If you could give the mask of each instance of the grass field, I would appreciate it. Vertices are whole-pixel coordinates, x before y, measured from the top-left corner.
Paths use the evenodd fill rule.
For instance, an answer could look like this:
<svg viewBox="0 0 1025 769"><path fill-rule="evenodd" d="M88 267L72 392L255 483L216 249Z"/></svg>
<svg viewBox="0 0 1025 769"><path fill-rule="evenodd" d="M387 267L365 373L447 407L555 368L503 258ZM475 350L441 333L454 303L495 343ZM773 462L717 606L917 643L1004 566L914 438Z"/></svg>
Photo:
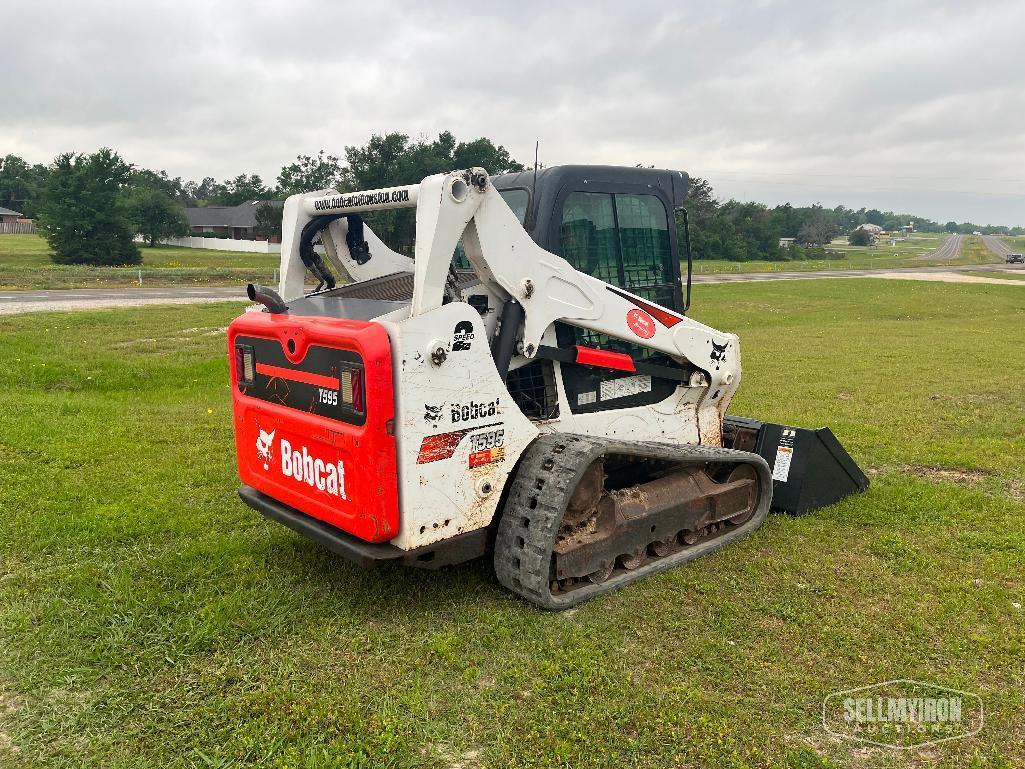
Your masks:
<svg viewBox="0 0 1025 769"><path fill-rule="evenodd" d="M829 424L874 480L870 492L802 518L772 516L760 531L723 551L560 615L538 611L500 589L486 560L436 574L396 569L361 571L238 502L223 330L238 306L215 305L7 317L0 361L0 767L379 767L1010 767L1025 764L1025 464L1024 346L1016 332L1025 319L1025 295L1019 287L862 280L696 286L696 317L742 336L745 381L731 412L810 426ZM978 693L986 705L986 725L979 736L909 753L854 746L828 737L820 724L822 700L832 691L907 677Z"/></svg>
<svg viewBox="0 0 1025 769"><path fill-rule="evenodd" d="M57 265L50 260L50 248L39 235L0 235L0 289L63 289L138 285L139 267L96 267L80 265ZM245 253L162 246L156 248L140 247L143 257L143 286L160 286L176 284L203 285L223 285L242 284L256 280L269 281L279 263L279 255Z"/></svg>
<svg viewBox="0 0 1025 769"><path fill-rule="evenodd" d="M966 236L961 256L954 259L922 259L923 255L940 246L946 238L947 234L929 233L918 233L908 241L899 242L891 246L889 240L882 240L875 247L861 247L848 245L845 238L838 239L829 246L829 250L842 254L842 258L778 262L763 261L733 262L722 260L695 260L695 274L712 273L732 273L817 270L910 268L940 265L984 264L999 261L982 243L981 237Z"/></svg>
<svg viewBox="0 0 1025 769"><path fill-rule="evenodd" d="M843 254L843 258L785 262L702 260L695 261L695 274L784 271L923 267L938 264L980 264L999 261L976 237L967 236L962 257L951 260L923 260L918 257L943 243L945 235L928 233L915 235L912 240L891 246L887 240L872 248L850 246L842 239L829 248ZM157 248L143 247L143 286L185 285L232 285L256 281L269 282L279 262L279 256L161 246ZM138 285L138 268L94 267L52 264L46 242L38 235L2 235L0 239L0 289L62 289Z"/></svg>

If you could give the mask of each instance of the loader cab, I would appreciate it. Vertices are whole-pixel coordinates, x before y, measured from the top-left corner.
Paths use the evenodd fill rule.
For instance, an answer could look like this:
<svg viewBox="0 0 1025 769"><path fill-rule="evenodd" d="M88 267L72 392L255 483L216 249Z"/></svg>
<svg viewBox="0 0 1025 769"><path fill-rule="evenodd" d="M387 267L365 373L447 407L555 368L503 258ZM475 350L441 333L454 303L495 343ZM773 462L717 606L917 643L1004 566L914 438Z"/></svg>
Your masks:
<svg viewBox="0 0 1025 769"><path fill-rule="evenodd" d="M675 213L685 200L688 178L680 172L656 169L568 165L543 169L537 172L527 171L493 177L493 185L517 215L532 238L539 246L566 259L578 270L679 312L685 311Z"/></svg>
<svg viewBox="0 0 1025 769"><path fill-rule="evenodd" d="M688 177L680 172L656 169L569 165L537 171L528 171L492 178L493 185L516 214L534 241L541 247L566 259L578 270L680 313L686 311L675 213L686 197ZM648 389L616 399L594 397L615 387L612 383L629 375L588 366L563 363L559 368L571 410L580 414L654 404L670 396L679 384L677 379L652 377ZM559 347L583 346L624 353L637 360L660 366L677 367L672 358L647 347L564 323L555 324ZM519 373L529 381L542 379L532 365ZM516 398L516 378L510 379L510 388Z"/></svg>

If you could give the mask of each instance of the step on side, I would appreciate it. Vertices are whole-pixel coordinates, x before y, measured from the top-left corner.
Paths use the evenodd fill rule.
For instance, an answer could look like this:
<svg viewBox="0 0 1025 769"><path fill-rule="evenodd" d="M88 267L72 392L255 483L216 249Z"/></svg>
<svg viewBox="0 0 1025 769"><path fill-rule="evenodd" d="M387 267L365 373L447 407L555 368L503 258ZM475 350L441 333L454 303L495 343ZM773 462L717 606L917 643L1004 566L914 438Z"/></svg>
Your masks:
<svg viewBox="0 0 1025 769"><path fill-rule="evenodd" d="M497 578L506 587L539 607L560 611L716 550L760 527L770 509L772 482L766 461L756 454L717 447L608 440L570 434L542 435L523 456L505 502L496 537L494 561ZM579 519L580 495L575 492L593 481L594 467L613 459L630 467L657 466L658 474L637 485L618 483L606 489L606 476L601 475L602 488L590 520ZM663 493L675 476L695 496L674 502ZM573 567L592 568L587 563L603 565L584 578ZM734 507L746 488L750 504L745 510ZM596 548L617 554L606 558L590 552ZM602 531L610 532L604 540L597 535ZM652 509L641 509L647 501Z"/></svg>

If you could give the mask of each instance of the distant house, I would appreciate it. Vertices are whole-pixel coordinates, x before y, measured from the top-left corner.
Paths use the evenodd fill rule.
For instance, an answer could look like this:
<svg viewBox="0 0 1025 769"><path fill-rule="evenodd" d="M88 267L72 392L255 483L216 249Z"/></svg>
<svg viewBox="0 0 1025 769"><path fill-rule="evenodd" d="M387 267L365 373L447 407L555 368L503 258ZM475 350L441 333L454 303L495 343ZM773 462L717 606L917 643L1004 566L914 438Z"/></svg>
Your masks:
<svg viewBox="0 0 1025 769"><path fill-rule="evenodd" d="M790 237L780 237L777 245L781 248L787 248L795 245L796 241L796 238Z"/></svg>
<svg viewBox="0 0 1025 769"><path fill-rule="evenodd" d="M882 227L871 223L866 223L859 226L858 229L865 230L874 236L878 236L884 231Z"/></svg>
<svg viewBox="0 0 1025 769"><path fill-rule="evenodd" d="M256 219L256 211L262 205L268 205L279 208L283 207L283 201L265 200L254 200L235 206L210 206L184 209L189 222L192 235L197 237L208 236L226 236L232 239L242 240L265 239L255 233ZM270 238L271 243L280 243L280 232Z"/></svg>
<svg viewBox="0 0 1025 769"><path fill-rule="evenodd" d="M21 213L4 207L0 207L0 234L32 234L36 232L35 222L31 219L26 217Z"/></svg>
<svg viewBox="0 0 1025 769"><path fill-rule="evenodd" d="M24 217L22 213L5 208L0 207L0 224L14 224Z"/></svg>

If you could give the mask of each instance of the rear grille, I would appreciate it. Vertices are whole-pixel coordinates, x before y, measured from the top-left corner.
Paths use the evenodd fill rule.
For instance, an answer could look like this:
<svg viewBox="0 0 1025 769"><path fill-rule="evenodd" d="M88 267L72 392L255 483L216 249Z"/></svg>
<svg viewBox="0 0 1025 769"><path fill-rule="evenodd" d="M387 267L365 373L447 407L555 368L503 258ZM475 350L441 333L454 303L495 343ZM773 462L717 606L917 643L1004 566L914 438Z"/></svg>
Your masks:
<svg viewBox="0 0 1025 769"><path fill-rule="evenodd" d="M319 295L343 298L368 299L384 301L411 301L413 292L414 276L413 272L401 272L339 287ZM458 289L464 289L479 282L474 272L457 271Z"/></svg>
<svg viewBox="0 0 1025 769"><path fill-rule="evenodd" d="M412 272L401 272L336 288L322 295L337 297L378 300L383 301L410 301L412 297L414 281L414 276Z"/></svg>

